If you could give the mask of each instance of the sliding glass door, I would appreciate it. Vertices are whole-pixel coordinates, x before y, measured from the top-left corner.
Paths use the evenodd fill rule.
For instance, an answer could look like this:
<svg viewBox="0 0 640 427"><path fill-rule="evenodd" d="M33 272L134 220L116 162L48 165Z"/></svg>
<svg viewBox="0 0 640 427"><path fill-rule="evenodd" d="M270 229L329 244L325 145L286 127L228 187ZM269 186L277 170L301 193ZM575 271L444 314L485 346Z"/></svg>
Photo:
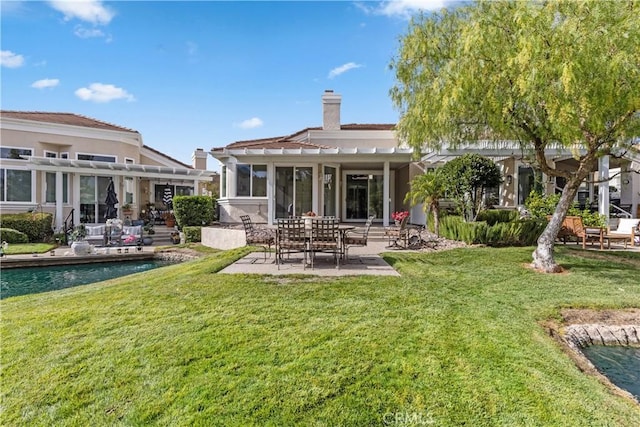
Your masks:
<svg viewBox="0 0 640 427"><path fill-rule="evenodd" d="M313 192L313 167L308 167L284 166L275 168L275 218L285 218L291 216L300 216L307 212L312 210Z"/></svg>
<svg viewBox="0 0 640 427"><path fill-rule="evenodd" d="M365 221L370 215L374 215L379 219L383 217L383 186L384 178L382 172L375 172L373 173L346 173L345 186L346 204L344 208L345 212L345 221Z"/></svg>

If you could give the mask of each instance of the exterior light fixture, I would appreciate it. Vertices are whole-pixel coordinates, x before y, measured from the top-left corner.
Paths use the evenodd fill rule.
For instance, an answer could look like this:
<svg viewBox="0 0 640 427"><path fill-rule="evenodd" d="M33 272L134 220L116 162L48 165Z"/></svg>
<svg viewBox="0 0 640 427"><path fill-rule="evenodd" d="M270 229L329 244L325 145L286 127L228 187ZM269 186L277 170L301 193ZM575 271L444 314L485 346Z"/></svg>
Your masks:
<svg viewBox="0 0 640 427"><path fill-rule="evenodd" d="M506 177L506 181L507 185L511 185L513 180L513 176L511 175L507 175Z"/></svg>

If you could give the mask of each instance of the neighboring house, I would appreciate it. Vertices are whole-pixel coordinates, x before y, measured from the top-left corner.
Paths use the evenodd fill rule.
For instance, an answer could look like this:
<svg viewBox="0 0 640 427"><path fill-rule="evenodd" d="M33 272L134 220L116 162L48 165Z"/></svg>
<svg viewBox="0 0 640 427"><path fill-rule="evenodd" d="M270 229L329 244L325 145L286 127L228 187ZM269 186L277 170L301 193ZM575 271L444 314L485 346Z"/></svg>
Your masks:
<svg viewBox="0 0 640 427"><path fill-rule="evenodd" d="M238 223L240 215L249 214L254 221L272 224L279 218L313 212L317 214L335 216L346 222L363 222L372 214L385 225L389 225L393 211L407 208L404 198L409 188L409 182L414 176L464 153L478 153L493 159L500 167L505 179L500 188L493 189L488 200L495 206L510 208L522 205L534 186L540 186L547 194L562 189L563 183L536 174L518 145L512 142L495 143L491 142L481 143L452 151L445 149L420 153L420 161L414 161L413 150L399 143L392 124L340 124L341 96L329 90L322 95L323 113L323 127L306 128L287 136L237 142L211 150L211 155L221 162L220 221L224 223ZM600 169L608 177L610 167L619 169L620 206L624 207L626 212L635 214L639 203L640 179L632 170L640 170L640 156L628 152L622 159L602 159ZM548 161L557 168L575 169L575 162L571 153L564 150L548 150ZM585 184L578 195L578 201L585 204L607 194L608 182L599 185ZM420 206L411 209L412 223L424 223L424 214ZM606 196L600 203L603 212L609 213L608 200Z"/></svg>
<svg viewBox="0 0 640 427"><path fill-rule="evenodd" d="M79 115L67 113L0 111L1 160L0 175L0 206L3 213L12 212L41 211L54 213L54 226L60 230L66 219L73 219L73 223L104 223L106 189L112 178L119 201L118 216L126 220L121 207L126 204L131 207L130 219L146 216L150 207L163 209L162 196L168 185L174 195L188 195L203 194L206 186L220 178L216 172L206 170L207 153L198 148L193 154L193 166L187 165L143 144L141 134L136 131Z"/></svg>

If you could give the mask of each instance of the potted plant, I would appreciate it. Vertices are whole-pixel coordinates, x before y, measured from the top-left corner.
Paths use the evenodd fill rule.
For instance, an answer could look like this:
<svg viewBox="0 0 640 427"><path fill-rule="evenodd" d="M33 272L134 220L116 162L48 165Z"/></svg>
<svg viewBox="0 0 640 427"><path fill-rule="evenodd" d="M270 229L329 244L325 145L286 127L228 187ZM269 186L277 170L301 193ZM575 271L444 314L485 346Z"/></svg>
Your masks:
<svg viewBox="0 0 640 427"><path fill-rule="evenodd" d="M403 220L409 216L409 212L407 211L397 211L392 214L392 218L395 222L395 223L398 227L402 221Z"/></svg>
<svg viewBox="0 0 640 427"><path fill-rule="evenodd" d="M165 213L163 217L166 226L169 227L174 227L176 224L175 215L174 217L173 211L168 211L170 212Z"/></svg>
<svg viewBox="0 0 640 427"><path fill-rule="evenodd" d="M127 203L126 202L123 206L122 204L122 211L123 215L128 216L130 217L133 213L133 210L131 204Z"/></svg>
<svg viewBox="0 0 640 427"><path fill-rule="evenodd" d="M152 221L147 224L143 227L143 231L148 235L144 236L143 234L142 243L147 246L152 244L153 243L153 239L151 235L155 234L154 225L153 219Z"/></svg>
<svg viewBox="0 0 640 427"><path fill-rule="evenodd" d="M92 251L92 246L85 240L87 233L86 228L84 224L78 224L73 230L70 237L72 241L71 248L75 256L76 255L89 255Z"/></svg>

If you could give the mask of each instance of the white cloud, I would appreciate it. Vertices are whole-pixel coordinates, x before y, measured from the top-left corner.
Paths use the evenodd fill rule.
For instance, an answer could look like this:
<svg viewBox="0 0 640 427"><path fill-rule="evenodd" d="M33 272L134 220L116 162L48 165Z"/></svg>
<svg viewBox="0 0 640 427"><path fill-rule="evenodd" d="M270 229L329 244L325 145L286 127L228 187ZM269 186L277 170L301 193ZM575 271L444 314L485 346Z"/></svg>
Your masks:
<svg viewBox="0 0 640 427"><path fill-rule="evenodd" d="M96 28L88 29L79 25L75 27L74 34L79 37L81 38L85 38L106 37L105 33L101 30Z"/></svg>
<svg viewBox="0 0 640 427"><path fill-rule="evenodd" d="M262 127L264 123L263 122L260 118L254 117L253 118L245 120L244 121L240 123L234 124L234 126L244 129L252 129L260 127Z"/></svg>
<svg viewBox="0 0 640 427"><path fill-rule="evenodd" d="M328 79L332 79L352 69L354 69L362 67L362 65L361 64L357 64L353 62L349 62L333 69L329 72Z"/></svg>
<svg viewBox="0 0 640 427"><path fill-rule="evenodd" d="M95 25L107 25L115 15L115 12L104 6L100 0L76 0L72 1L66 0L50 0L49 3L53 8L63 13L65 20L79 19L86 22L89 22Z"/></svg>
<svg viewBox="0 0 640 427"><path fill-rule="evenodd" d="M412 15L422 10L422 11L439 10L447 6L447 4L457 2L457 0L392 0L379 3L376 7L369 6L363 3L357 3L359 8L368 13L387 16L398 16L404 18L408 18Z"/></svg>
<svg viewBox="0 0 640 427"><path fill-rule="evenodd" d="M16 68L21 67L24 63L24 58L22 55L16 54L11 51L6 50L2 50L0 53L0 65L9 68Z"/></svg>
<svg viewBox="0 0 640 427"><path fill-rule="evenodd" d="M125 90L110 84L93 83L87 88L80 88L75 91L75 95L82 100L100 103L104 103L120 99L124 99L128 101L135 101L134 96L130 94Z"/></svg>
<svg viewBox="0 0 640 427"><path fill-rule="evenodd" d="M33 82L31 86L32 87L38 89L51 88L59 85L59 79L43 79Z"/></svg>

